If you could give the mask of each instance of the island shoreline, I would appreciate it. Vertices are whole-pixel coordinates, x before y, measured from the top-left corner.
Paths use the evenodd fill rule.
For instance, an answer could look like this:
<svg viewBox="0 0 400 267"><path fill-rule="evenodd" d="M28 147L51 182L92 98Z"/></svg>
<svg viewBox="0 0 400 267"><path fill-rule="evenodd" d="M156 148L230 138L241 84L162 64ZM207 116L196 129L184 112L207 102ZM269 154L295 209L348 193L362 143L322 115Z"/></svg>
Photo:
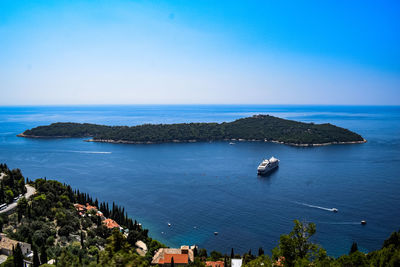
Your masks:
<svg viewBox="0 0 400 267"><path fill-rule="evenodd" d="M212 140L171 140L163 142L139 141L116 140L108 139L91 139L84 140L82 141L89 142L109 143L116 144L153 144L176 143L186 143L209 142L219 141L232 142L267 142L280 144L298 147L313 147L333 145L359 144L368 142L365 138L361 141L336 142L320 143L309 143L303 144L289 143L273 140L268 140L246 139L234 139ZM60 136L44 136L26 135L22 133L15 136L20 137L28 138L45 139L70 138L86 138L84 137ZM90 137L89 135L85 137Z"/></svg>
<svg viewBox="0 0 400 267"><path fill-rule="evenodd" d="M145 141L141 142L137 141L115 140L93 139L89 139L83 141L88 142L110 143L117 144L152 144L175 143L184 143L207 142L222 141L226 142L230 141L230 142L234 141L239 142L265 142L274 143L292 146L301 147L307 147L322 146L335 145L356 144L360 144L368 142L365 138L361 141L336 142L320 143L299 144L293 143L288 143L279 141L271 140L259 140L235 139L213 140L174 140L163 142L157 142Z"/></svg>

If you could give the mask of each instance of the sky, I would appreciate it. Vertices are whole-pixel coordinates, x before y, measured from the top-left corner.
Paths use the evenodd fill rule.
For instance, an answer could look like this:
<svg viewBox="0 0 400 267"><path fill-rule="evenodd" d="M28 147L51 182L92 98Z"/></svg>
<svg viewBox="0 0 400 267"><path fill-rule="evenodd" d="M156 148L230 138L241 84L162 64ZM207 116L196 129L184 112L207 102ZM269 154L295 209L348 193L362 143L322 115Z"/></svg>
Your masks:
<svg viewBox="0 0 400 267"><path fill-rule="evenodd" d="M30 0L0 0L0 105L148 104L302 104L325 105L400 105L400 1L387 1L309 0L305 1L173 0L166 1L90 0L85 1L53 0L40 1Z"/></svg>

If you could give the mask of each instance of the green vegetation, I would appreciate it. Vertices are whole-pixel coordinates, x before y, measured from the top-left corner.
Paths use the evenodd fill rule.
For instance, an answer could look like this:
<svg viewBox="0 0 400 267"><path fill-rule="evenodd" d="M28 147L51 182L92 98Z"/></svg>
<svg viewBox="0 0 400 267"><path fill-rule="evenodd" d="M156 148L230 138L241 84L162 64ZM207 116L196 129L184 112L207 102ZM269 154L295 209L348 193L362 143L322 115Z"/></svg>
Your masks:
<svg viewBox="0 0 400 267"><path fill-rule="evenodd" d="M240 119L227 123L192 123L170 124L148 124L130 127L124 126L108 126L91 124L67 123L56 123L46 126L40 126L26 131L20 136L27 137L93 137L93 141L108 141L132 143L144 143L148 142L155 143L168 142L209 141L239 139L249 140L272 141L276 141L291 144L316 144L342 142L360 142L364 139L359 135L346 129L329 124L318 124L298 122L279 118L267 115L256 115L256 116Z"/></svg>
<svg viewBox="0 0 400 267"><path fill-rule="evenodd" d="M70 186L55 181L43 179L38 179L34 181L26 181L36 188L36 194L30 199L20 198L15 214L6 215L1 214L0 221L3 226L3 230L10 238L32 244L33 256L33 267L40 266L52 266L45 264L49 259L54 259L57 266L150 266L151 259L157 249L164 246L158 241L148 237L148 231L144 229L135 221L128 217L123 208L113 203L111 209L106 202L99 203L97 199L94 200L87 194L72 190ZM312 241L317 227L312 223L303 223L295 220L293 229L290 233L281 236L277 247L272 250L272 256L265 255L263 249L259 247L257 256L252 254L251 250L241 255L235 254L232 247L230 256L213 250L209 255L204 248L194 251L195 261L188 265L196 267L205 266L205 260L216 261L222 261L229 267L230 258L242 258L245 267L268 266L318 266L347 266L351 267L366 266L387 266L391 267L400 266L400 231L394 233L384 242L382 249L365 254L358 250L357 243L349 244L349 254L336 258L329 257L324 249ZM74 203L88 204L97 206L106 217L112 218L127 230L122 232L117 228L110 230L102 224L94 210L86 210L83 217L74 207ZM14 250L14 256L9 257L0 267L22 266L23 256L18 245ZM139 239L146 243L149 252L144 256L140 256L136 251L135 242ZM16 170L9 171L6 165L0 165L5 173L21 173Z"/></svg>
<svg viewBox="0 0 400 267"><path fill-rule="evenodd" d="M12 203L15 197L17 197L21 194L26 193L25 180L20 170L19 169L9 170L6 164L0 164L0 204L7 203Z"/></svg>
<svg viewBox="0 0 400 267"><path fill-rule="evenodd" d="M45 263L50 259L57 259L57 266L147 266L152 255L140 256L136 253L134 243L138 240L144 241L152 252L164 245L148 237L148 230L144 229L136 222L129 218L122 207L112 204L112 208L108 208L108 203L99 203L97 199L93 200L89 195L75 191L69 186L52 180L37 179L33 181L28 181L36 190L36 194L30 199L20 198L15 214L7 215L1 214L0 221L3 231L9 238L31 244L34 255L32 261L38 266ZM82 203L97 206L104 215L114 220L126 230L122 233L119 228L109 229L103 224L94 210L88 210L84 212L83 216L79 215L73 203ZM4 266L20 266L21 256L17 248L13 257L9 257ZM19 174L23 178L19 170L8 170L7 165L1 165L5 173ZM14 265L17 260L18 264Z"/></svg>

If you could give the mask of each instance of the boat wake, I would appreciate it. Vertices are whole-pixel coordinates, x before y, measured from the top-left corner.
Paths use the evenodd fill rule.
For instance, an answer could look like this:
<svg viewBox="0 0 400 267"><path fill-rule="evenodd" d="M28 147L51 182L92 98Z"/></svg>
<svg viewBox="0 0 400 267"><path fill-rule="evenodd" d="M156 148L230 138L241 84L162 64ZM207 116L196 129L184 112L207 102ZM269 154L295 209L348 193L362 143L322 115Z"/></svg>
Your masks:
<svg viewBox="0 0 400 267"><path fill-rule="evenodd" d="M360 222L315 222L317 223L324 224L339 225L360 225Z"/></svg>
<svg viewBox="0 0 400 267"><path fill-rule="evenodd" d="M77 153L92 154L111 154L112 152L96 151L68 151L70 152Z"/></svg>
<svg viewBox="0 0 400 267"><path fill-rule="evenodd" d="M300 202L294 202L297 204L302 205L307 207L319 209L333 212L337 212L337 209L333 208L329 208L313 205L308 204Z"/></svg>

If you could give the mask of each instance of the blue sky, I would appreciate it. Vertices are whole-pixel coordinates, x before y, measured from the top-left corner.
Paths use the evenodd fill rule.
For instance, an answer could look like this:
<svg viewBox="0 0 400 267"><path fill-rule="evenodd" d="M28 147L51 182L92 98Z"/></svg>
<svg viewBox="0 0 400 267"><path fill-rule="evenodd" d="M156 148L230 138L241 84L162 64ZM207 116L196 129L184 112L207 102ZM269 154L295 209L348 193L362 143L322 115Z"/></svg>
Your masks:
<svg viewBox="0 0 400 267"><path fill-rule="evenodd" d="M0 0L0 105L98 104L321 104L400 105L400 1L188 1L125 1L121 0L105 1L64 1L60 0L34 1Z"/></svg>

